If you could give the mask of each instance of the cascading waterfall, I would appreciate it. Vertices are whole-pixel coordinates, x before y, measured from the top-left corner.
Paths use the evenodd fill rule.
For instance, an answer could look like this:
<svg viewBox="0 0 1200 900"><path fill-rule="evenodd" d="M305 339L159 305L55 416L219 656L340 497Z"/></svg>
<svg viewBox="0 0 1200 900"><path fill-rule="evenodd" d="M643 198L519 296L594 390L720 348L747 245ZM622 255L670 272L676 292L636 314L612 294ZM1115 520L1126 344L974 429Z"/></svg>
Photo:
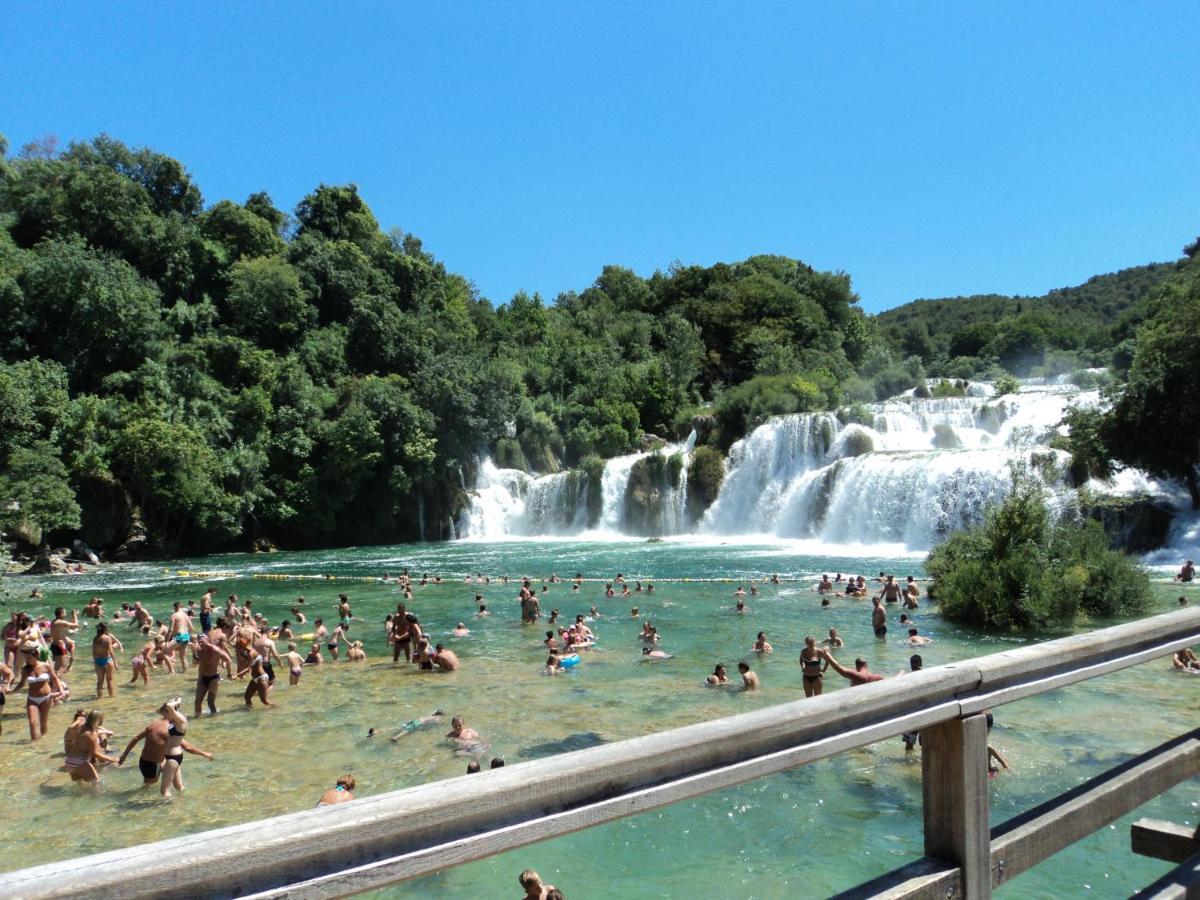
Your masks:
<svg viewBox="0 0 1200 900"><path fill-rule="evenodd" d="M601 513L599 525L602 531L621 532L625 520L626 510L625 500L631 474L634 466L645 454L638 453L612 458L606 462L601 479Z"/></svg>
<svg viewBox="0 0 1200 900"><path fill-rule="evenodd" d="M1039 463L1066 457L1046 444L1070 404L1088 405L1098 402L1098 394L1055 386L1028 386L1020 394L998 398L895 399L866 406L865 421L844 424L832 412L776 417L733 446L728 457L726 482L700 529L718 534L768 533L781 537L817 539L832 544L902 544L911 549L927 549L949 532L979 521L988 506L1002 499L1011 484L1010 468L1013 463L1031 465L1036 475Z"/></svg>
<svg viewBox="0 0 1200 900"><path fill-rule="evenodd" d="M687 530L687 457L695 446L696 436L693 431L685 442L656 451L631 454L607 460L600 478L599 507L594 517L589 507L589 479L585 473L576 471L536 477L518 470L498 468L489 457L481 460L469 507L458 523L457 533L464 538L496 540L511 536L557 536L581 534L591 530L612 534L625 532L631 478L638 463L658 453L666 460L677 453L682 454L682 465L677 486L664 481L654 486L660 495L655 506L655 513L641 530L655 534L675 534Z"/></svg>
<svg viewBox="0 0 1200 900"><path fill-rule="evenodd" d="M819 541L829 545L864 544L902 545L910 550L926 550L954 530L979 522L989 506L1003 499L1011 485L1011 466L1019 464L1047 483L1052 503L1073 505L1074 493L1056 476L1067 454L1049 446L1068 407L1099 405L1099 394L1062 383L1030 383L1015 394L995 398L987 385L974 384L966 397L925 399L903 396L846 411L788 415L773 418L733 445L725 461L725 478L717 500L697 524L695 510L688 511L688 464L697 436L651 453L636 453L607 460L597 487L581 472L535 477L513 470L498 469L489 459L482 462L469 509L457 532L464 537L495 539L510 535L540 536L617 533L650 536L698 532L715 536L760 535ZM1180 523L1178 545L1196 545L1200 527ZM1151 484L1144 491L1179 506L1168 487ZM1087 486L1094 493L1120 493L1133 488L1116 484Z"/></svg>

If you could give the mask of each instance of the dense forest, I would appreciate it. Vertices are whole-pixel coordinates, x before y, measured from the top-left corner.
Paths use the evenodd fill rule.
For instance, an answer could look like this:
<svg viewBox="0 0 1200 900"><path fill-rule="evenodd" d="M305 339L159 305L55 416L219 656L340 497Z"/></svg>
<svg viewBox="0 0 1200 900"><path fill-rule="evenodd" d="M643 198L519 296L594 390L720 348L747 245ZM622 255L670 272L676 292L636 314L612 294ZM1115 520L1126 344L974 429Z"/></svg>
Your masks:
<svg viewBox="0 0 1200 900"><path fill-rule="evenodd" d="M1179 272L1183 263L1154 263L1091 278L1083 285L1055 290L1041 297L1014 297L993 295L917 300L881 313L876 320L893 353L919 358L930 374L955 378L994 377L997 368L1019 375L1055 376L1090 367L1105 367L1115 363L1127 367L1132 358L1135 331L1143 311L1140 302L1150 291Z"/></svg>
<svg viewBox="0 0 1200 900"><path fill-rule="evenodd" d="M448 271L411 233L383 230L354 185L317 185L289 215L263 193L209 204L181 162L102 137L64 149L43 141L11 154L0 137L0 522L25 542L64 541L77 534L117 557L246 548L263 539L293 548L445 537L467 500L465 489L484 450L506 465L544 472L597 466L598 460L687 432L700 417L710 448L693 463L717 480L723 450L765 416L873 400L922 384L928 371L974 377L1002 366L1029 371L1008 334L1042 330L1042 356L1071 352L1071 367L1099 362L1141 372L1132 341L1139 326L1153 334L1177 302L1146 299L1167 288L1196 302L1194 268L1182 263L1129 270L1063 294L1091 313L1105 341L1075 326L1071 345L1052 297L975 317L976 300L923 302L875 319L859 310L849 276L773 255L709 267L675 266L646 278L610 265L586 289L545 300L521 293L495 306L463 276ZM1094 421L1091 442L1074 448L1082 466L1097 466L1096 453L1138 455ZM1151 372L1128 417L1154 402ZM1179 473L1180 449L1157 462Z"/></svg>

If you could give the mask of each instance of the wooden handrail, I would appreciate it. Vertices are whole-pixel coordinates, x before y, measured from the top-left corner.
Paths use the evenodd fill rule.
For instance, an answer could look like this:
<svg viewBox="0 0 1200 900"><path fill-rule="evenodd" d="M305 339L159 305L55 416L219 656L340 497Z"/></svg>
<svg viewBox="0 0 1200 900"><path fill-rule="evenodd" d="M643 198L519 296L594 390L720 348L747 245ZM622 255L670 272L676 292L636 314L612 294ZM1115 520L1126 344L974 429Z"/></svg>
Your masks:
<svg viewBox="0 0 1200 900"><path fill-rule="evenodd" d="M87 894L91 899L171 896L340 896L376 888L701 795L921 728L946 736L941 754L963 769L963 798L954 793L939 800L940 817L933 821L927 804L926 835L947 833L943 817L979 824L978 796L971 800L971 771L987 769L973 721L979 711L1131 666L1200 642L1200 608L1189 608L1110 628L932 668L898 678L605 745L315 809L7 873L0 880L0 897L42 898ZM966 885L988 882L979 872L988 842L985 793L982 801L984 845L973 844L974 863L951 858ZM973 814L963 819L964 802L977 803ZM965 728L972 736L959 742L953 729Z"/></svg>

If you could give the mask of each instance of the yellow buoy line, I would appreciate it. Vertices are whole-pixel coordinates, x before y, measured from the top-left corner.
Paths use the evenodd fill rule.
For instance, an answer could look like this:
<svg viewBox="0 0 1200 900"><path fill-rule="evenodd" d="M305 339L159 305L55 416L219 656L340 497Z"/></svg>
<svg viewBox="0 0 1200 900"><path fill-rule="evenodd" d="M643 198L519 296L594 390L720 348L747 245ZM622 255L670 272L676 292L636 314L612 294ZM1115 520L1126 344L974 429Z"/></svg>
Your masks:
<svg viewBox="0 0 1200 900"><path fill-rule="evenodd" d="M394 576L386 580L381 577L290 573L241 573L226 571L203 571L177 570L173 573L178 577L203 579L208 578L251 578L261 580L296 581L335 581L355 583L392 583L398 581ZM647 583L713 583L724 584L747 583L808 583L812 578L779 577L773 582L766 575L760 578L694 577L654 578L646 576L629 576L624 580ZM466 576L451 576L438 582L430 580L425 585L461 585L485 587L495 584L504 584L500 577L492 577L489 583L465 580ZM585 583L616 584L615 579L587 577L580 579L560 578L556 583L562 584ZM525 576L509 577L508 583L520 584ZM547 584L551 583L548 579L531 577L531 582L538 581ZM410 582L416 584L420 581L410 576ZM164 574L170 574L171 570L163 569Z"/></svg>

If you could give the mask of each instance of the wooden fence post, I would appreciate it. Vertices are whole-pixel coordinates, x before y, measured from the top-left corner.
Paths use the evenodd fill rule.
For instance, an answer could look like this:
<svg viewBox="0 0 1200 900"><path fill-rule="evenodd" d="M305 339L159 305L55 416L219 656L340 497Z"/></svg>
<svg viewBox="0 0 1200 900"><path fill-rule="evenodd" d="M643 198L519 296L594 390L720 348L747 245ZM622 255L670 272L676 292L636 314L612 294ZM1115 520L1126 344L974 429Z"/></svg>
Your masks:
<svg viewBox="0 0 1200 900"><path fill-rule="evenodd" d="M961 866L966 900L984 900L991 897L989 801L987 738L986 718L982 713L949 721L921 730L925 855Z"/></svg>

